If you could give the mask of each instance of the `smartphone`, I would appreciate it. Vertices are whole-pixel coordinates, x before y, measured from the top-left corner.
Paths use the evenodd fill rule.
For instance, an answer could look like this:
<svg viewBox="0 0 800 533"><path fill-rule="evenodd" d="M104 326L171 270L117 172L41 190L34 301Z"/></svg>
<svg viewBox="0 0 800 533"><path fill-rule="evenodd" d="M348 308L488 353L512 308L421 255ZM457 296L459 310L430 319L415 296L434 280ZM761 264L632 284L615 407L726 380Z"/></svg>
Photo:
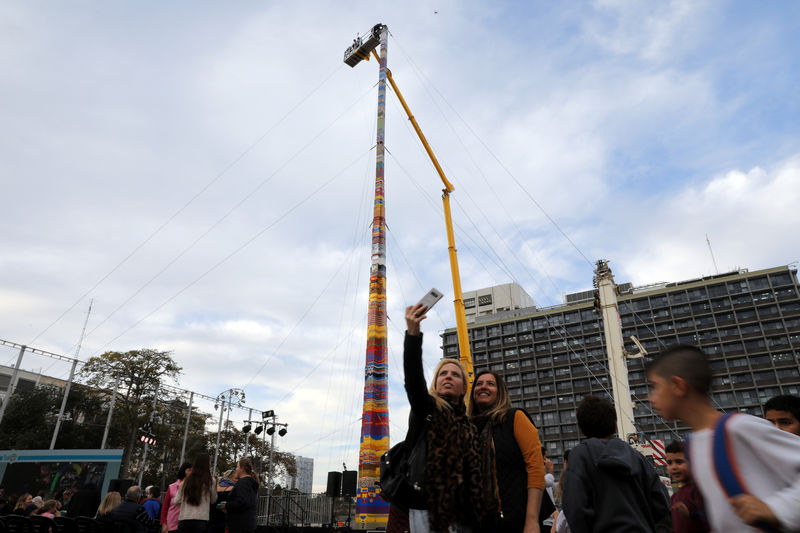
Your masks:
<svg viewBox="0 0 800 533"><path fill-rule="evenodd" d="M444 295L438 290L433 287L426 295L422 297L418 303L424 305L426 308L425 312L429 311Z"/></svg>

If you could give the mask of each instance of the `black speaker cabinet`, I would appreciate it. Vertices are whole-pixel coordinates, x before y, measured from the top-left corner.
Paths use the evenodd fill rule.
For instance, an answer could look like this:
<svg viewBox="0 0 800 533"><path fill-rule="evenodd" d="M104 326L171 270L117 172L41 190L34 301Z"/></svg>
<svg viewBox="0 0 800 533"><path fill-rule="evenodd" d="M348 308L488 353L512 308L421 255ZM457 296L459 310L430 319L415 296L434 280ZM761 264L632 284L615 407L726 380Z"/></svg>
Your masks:
<svg viewBox="0 0 800 533"><path fill-rule="evenodd" d="M342 473L333 471L335 472L328 472L326 495L333 497L337 497L341 495Z"/></svg>
<svg viewBox="0 0 800 533"><path fill-rule="evenodd" d="M357 471L353 470L342 471L342 488L341 492L342 496L351 497L356 496L357 484Z"/></svg>

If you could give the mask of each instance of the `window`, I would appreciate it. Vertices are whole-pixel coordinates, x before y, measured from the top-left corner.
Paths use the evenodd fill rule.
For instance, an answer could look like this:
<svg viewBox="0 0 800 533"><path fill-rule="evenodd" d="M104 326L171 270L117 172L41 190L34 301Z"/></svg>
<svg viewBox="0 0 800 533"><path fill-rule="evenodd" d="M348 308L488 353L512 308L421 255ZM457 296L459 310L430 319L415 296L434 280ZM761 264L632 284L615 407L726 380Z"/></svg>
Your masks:
<svg viewBox="0 0 800 533"><path fill-rule="evenodd" d="M769 284L766 277L762 277L758 278L753 278L748 280L750 288L753 291L769 288Z"/></svg>
<svg viewBox="0 0 800 533"><path fill-rule="evenodd" d="M553 376L553 371L548 369L549 370L542 370L538 371L538 378L541 379L545 379L552 378Z"/></svg>
<svg viewBox="0 0 800 533"><path fill-rule="evenodd" d="M708 287L708 296L711 298L719 297L720 296L724 296L728 294L726 286L723 284L718 285L713 285Z"/></svg>
<svg viewBox="0 0 800 533"><path fill-rule="evenodd" d="M569 423L576 422L576 410L559 411L559 416L561 423Z"/></svg>
<svg viewBox="0 0 800 533"><path fill-rule="evenodd" d="M492 295L481 295L483 296L478 296L478 305L480 306L487 305L491 305L492 303Z"/></svg>
<svg viewBox="0 0 800 533"><path fill-rule="evenodd" d="M669 294L670 302L671 304L686 303L688 300L686 293L681 291L682 292L677 292Z"/></svg>
<svg viewBox="0 0 800 533"><path fill-rule="evenodd" d="M696 314L704 312L710 310L711 307L709 303L705 302L700 302L698 303L692 304L691 309L692 307L692 311Z"/></svg>
<svg viewBox="0 0 800 533"><path fill-rule="evenodd" d="M797 368L785 368L777 370L777 374L779 379L794 378L800 377L800 370Z"/></svg>
<svg viewBox="0 0 800 533"><path fill-rule="evenodd" d="M753 374L756 382L763 381L771 381L775 380L775 373L771 370L767 371L763 371L755 372Z"/></svg>
<svg viewBox="0 0 800 533"><path fill-rule="evenodd" d="M505 357L514 356L516 356L518 353L517 349L513 348L511 349L506 349L504 353Z"/></svg>
<svg viewBox="0 0 800 533"><path fill-rule="evenodd" d="M557 423L556 414L555 412L543 412L542 415L542 421L544 425L553 425Z"/></svg>
<svg viewBox="0 0 800 533"><path fill-rule="evenodd" d="M728 365L730 369L737 368L743 368L741 367L747 368L748 364L747 358L742 357L740 358L735 358L728 360Z"/></svg>
<svg viewBox="0 0 800 533"><path fill-rule="evenodd" d="M517 327L519 332L523 332L530 331L531 329L531 325L530 321L523 321L517 323Z"/></svg>
<svg viewBox="0 0 800 533"><path fill-rule="evenodd" d="M476 307L475 306L475 299L474 297L472 298L465 298L464 301L464 305L467 309Z"/></svg>
<svg viewBox="0 0 800 533"><path fill-rule="evenodd" d="M730 298L719 298L711 301L712 307L715 310L725 309L731 307Z"/></svg>
<svg viewBox="0 0 800 533"><path fill-rule="evenodd" d="M781 310L785 313L792 313L800 311L800 302L787 302L780 305ZM775 308L772 305L771 308Z"/></svg>
<svg viewBox="0 0 800 533"><path fill-rule="evenodd" d="M745 280L737 281L728 283L728 290L730 294L734 294L746 292L749 290L748 286Z"/></svg>
<svg viewBox="0 0 800 533"><path fill-rule="evenodd" d="M506 369L516 369L519 367L519 363L515 361L511 361L506 363Z"/></svg>
<svg viewBox="0 0 800 533"><path fill-rule="evenodd" d="M707 295L705 288L700 288L692 289L687 292L688 298L691 301L695 301L705 299Z"/></svg>
<svg viewBox="0 0 800 533"><path fill-rule="evenodd" d="M788 285L792 284L792 280L790 275L786 273L782 273L780 274L773 274L769 276L773 286Z"/></svg>
<svg viewBox="0 0 800 533"><path fill-rule="evenodd" d="M515 383L520 381L520 376L517 374L511 374L505 376L505 381L508 383Z"/></svg>
<svg viewBox="0 0 800 533"><path fill-rule="evenodd" d="M510 324L505 324L502 326L502 330L504 334L507 334L516 333L516 324L514 323L508 323Z"/></svg>
<svg viewBox="0 0 800 533"><path fill-rule="evenodd" d="M499 336L501 332L500 327L498 326L490 326L487 330L488 335L491 336Z"/></svg>
<svg viewBox="0 0 800 533"><path fill-rule="evenodd" d="M571 390L571 382L569 381L561 381L563 382L558 382L556 388L558 392L570 392Z"/></svg>
<svg viewBox="0 0 800 533"><path fill-rule="evenodd" d="M759 325L757 324L753 324L749 325L741 326L740 330L741 330L742 335L746 335L755 334L761 333L761 329Z"/></svg>
<svg viewBox="0 0 800 533"><path fill-rule="evenodd" d="M536 394L538 391L538 387L534 385L527 385L529 386L524 386L522 389L524 394Z"/></svg>
<svg viewBox="0 0 800 533"><path fill-rule="evenodd" d="M522 374L522 379L525 380L533 380L537 377L536 376L534 372L527 372Z"/></svg>
<svg viewBox="0 0 800 533"><path fill-rule="evenodd" d="M759 399L757 394L755 390L747 390L743 391L739 391L735 393L737 400L740 404L744 404L759 403Z"/></svg>
<svg viewBox="0 0 800 533"><path fill-rule="evenodd" d="M752 302L752 298L751 298L750 294L740 294L742 295L734 296L732 299L733 304L739 306L737 305L742 305L747 304Z"/></svg>

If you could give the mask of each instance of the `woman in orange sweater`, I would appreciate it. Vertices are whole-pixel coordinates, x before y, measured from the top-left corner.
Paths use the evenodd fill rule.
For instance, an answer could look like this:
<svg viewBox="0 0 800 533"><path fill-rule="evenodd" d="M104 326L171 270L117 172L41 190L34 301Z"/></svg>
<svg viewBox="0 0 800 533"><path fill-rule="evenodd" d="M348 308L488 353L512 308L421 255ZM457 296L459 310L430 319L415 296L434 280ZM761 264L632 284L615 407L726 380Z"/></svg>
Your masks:
<svg viewBox="0 0 800 533"><path fill-rule="evenodd" d="M490 506L497 509L494 532L525 533L539 533L539 514L545 482L545 474L540 442L537 430L524 411L511 406L508 390L501 376L489 371L481 371L475 378L469 408L471 419L478 428L484 444L484 463L492 472L485 478L492 480L494 499Z"/></svg>

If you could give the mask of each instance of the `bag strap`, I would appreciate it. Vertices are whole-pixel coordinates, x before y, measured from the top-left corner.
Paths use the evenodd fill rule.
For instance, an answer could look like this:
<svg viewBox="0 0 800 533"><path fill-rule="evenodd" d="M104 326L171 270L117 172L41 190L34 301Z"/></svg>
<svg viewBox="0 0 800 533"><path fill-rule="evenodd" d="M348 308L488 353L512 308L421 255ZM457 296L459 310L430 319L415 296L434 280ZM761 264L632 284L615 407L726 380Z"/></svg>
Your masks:
<svg viewBox="0 0 800 533"><path fill-rule="evenodd" d="M719 483L723 488L729 498L744 494L751 494L746 485L740 471L735 457L733 443L730 433L727 429L728 422L739 413L725 413L716 423L713 441L713 460L714 472ZM752 525L766 533L778 533L778 530L767 524L759 521Z"/></svg>

